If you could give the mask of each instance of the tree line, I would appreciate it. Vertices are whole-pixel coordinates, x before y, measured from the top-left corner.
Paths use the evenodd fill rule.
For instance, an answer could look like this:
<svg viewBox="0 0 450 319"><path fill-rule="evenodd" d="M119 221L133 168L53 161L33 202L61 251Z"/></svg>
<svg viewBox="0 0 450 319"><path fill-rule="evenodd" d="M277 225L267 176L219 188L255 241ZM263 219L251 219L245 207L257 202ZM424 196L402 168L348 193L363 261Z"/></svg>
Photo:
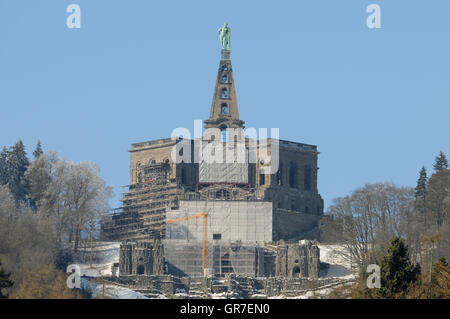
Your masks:
<svg viewBox="0 0 450 319"><path fill-rule="evenodd" d="M321 240L341 244L344 248L342 253L361 274L361 286L366 277L365 268L370 264L379 264L389 256L393 254L393 246L407 255L403 257L411 261L410 274L404 278L410 278L410 283L415 282L416 297L424 297L432 295L418 292L423 288L417 288L417 282L427 274L428 278L433 278L432 274L444 269L442 277L448 276L449 268L447 262L450 256L450 172L446 155L441 151L436 158L433 166L434 172L428 179L427 171L424 166L420 169L416 187L399 187L392 183L383 183L369 184L357 189L350 195L334 199L325 216L319 224ZM366 292L362 296L399 296L394 294L381 294L371 295ZM450 282L446 282L447 298L450 297L448 287ZM402 272L401 267L397 267L395 271ZM384 264L393 265L385 260ZM393 239L398 239L394 244Z"/></svg>
<svg viewBox="0 0 450 319"><path fill-rule="evenodd" d="M35 274L40 272L49 278L48 281L61 280L66 277L54 272L59 269L65 272L65 268L70 261L72 252L77 252L83 238L93 236L98 229L98 225L102 215L109 210L108 200L112 197L112 190L99 175L99 168L92 162L75 163L64 159L55 151L44 152L39 140L33 153L33 159L28 159L23 141L18 141L14 146L3 147L0 153L0 257L2 264L0 270L0 297L5 295L4 288L8 288L14 297L24 297L31 289L23 289L30 284L29 278L36 278ZM64 287L65 283L56 286ZM10 271L9 277L7 272L3 269ZM11 287L10 282L14 283Z"/></svg>

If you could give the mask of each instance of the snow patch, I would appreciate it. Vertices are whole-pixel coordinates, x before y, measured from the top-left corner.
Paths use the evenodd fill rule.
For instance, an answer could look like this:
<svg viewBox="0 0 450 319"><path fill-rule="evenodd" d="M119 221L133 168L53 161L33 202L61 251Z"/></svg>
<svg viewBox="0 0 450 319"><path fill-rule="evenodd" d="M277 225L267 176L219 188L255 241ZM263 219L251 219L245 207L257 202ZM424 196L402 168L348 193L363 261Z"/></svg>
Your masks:
<svg viewBox="0 0 450 319"><path fill-rule="evenodd" d="M355 275L352 273L351 264L347 258L343 254L345 248L341 245L318 245L320 250L320 261L328 264L327 274L326 272L325 278L335 278L348 279L355 278Z"/></svg>
<svg viewBox="0 0 450 319"><path fill-rule="evenodd" d="M81 270L81 275L92 277L111 276L112 274L112 267L114 263L118 263L119 261L120 242L94 242L92 249L88 248L80 250L74 262L74 263L79 265Z"/></svg>

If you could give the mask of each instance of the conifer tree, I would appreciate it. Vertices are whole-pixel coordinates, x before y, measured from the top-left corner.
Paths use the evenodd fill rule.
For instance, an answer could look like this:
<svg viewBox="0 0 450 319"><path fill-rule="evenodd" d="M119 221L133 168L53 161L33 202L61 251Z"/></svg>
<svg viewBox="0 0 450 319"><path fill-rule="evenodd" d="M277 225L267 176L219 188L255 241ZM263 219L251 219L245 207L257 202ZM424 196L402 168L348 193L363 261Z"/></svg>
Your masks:
<svg viewBox="0 0 450 319"><path fill-rule="evenodd" d="M435 263L430 267L430 271L425 271L422 273L421 280L417 282L415 286L407 297L414 299L450 299L450 268L445 258L443 256ZM425 269L429 267L427 264L424 268Z"/></svg>
<svg viewBox="0 0 450 319"><path fill-rule="evenodd" d="M434 299L440 298L449 299L450 297L450 269L449 265L444 257L441 257L436 264L433 265L433 269L431 279L431 297Z"/></svg>
<svg viewBox="0 0 450 319"><path fill-rule="evenodd" d="M8 295L7 294L3 294L2 290L6 288L9 288L13 286L13 283L9 278L11 274L9 273L5 273L4 269L1 266L1 259L0 262L0 299L4 299L8 298Z"/></svg>
<svg viewBox="0 0 450 319"><path fill-rule="evenodd" d="M42 155L43 154L43 150L42 149L40 140L38 140L35 151L33 153L34 159L35 159Z"/></svg>
<svg viewBox="0 0 450 319"><path fill-rule="evenodd" d="M444 155L443 151L440 151L439 155L435 157L435 162L433 166L433 167L437 172L445 169L448 169L448 161L445 154Z"/></svg>
<svg viewBox="0 0 450 319"><path fill-rule="evenodd" d="M427 192L427 174L426 170L424 166L423 165L419 173L419 177L417 181L417 184L415 190L415 195L416 199L425 199Z"/></svg>
<svg viewBox="0 0 450 319"><path fill-rule="evenodd" d="M28 158L27 158L24 145L20 139L15 145L8 150L6 159L7 182L11 192L15 199L16 203L26 201L27 192L27 188L26 181L24 175L28 167L29 163Z"/></svg>
<svg viewBox="0 0 450 319"><path fill-rule="evenodd" d="M391 240L391 245L388 249L387 254L383 256L380 263L379 263L381 271L381 288L374 290L372 296L376 298L402 298L406 296L410 288L419 278L421 270L419 265L413 265L409 259L408 248L400 238L396 237Z"/></svg>

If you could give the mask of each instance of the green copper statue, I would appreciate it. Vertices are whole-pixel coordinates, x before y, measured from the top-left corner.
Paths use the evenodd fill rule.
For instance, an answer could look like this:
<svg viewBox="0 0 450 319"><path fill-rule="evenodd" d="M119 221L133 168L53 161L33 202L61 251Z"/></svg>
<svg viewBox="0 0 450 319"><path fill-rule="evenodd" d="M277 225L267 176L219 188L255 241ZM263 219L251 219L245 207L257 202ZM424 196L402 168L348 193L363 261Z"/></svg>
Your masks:
<svg viewBox="0 0 450 319"><path fill-rule="evenodd" d="M224 26L218 29L219 38L222 46L223 51L224 50L230 50L230 37L231 31L226 22L224 25Z"/></svg>

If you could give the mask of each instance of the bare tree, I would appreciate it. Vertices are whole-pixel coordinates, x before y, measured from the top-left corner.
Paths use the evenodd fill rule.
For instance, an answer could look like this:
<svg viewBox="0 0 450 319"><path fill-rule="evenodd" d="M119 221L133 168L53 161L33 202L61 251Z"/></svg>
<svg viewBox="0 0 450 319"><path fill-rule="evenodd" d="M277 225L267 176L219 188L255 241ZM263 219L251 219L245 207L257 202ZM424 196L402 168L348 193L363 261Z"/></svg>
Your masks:
<svg viewBox="0 0 450 319"><path fill-rule="evenodd" d="M108 201L112 193L111 188L106 186L104 181L99 176L99 171L96 165L90 162L76 164L72 163L68 163L64 183L64 196L65 206L69 213L69 241L74 241L74 250L77 251L81 236L83 230L89 231L89 221L100 219L100 215L108 210Z"/></svg>
<svg viewBox="0 0 450 319"><path fill-rule="evenodd" d="M378 184L368 184L361 188L353 192L350 196L335 199L328 212L339 224L342 230L339 241L345 248L344 253L348 259L358 267L362 267L373 261L377 254L385 251L391 238L395 236L402 237L406 237L408 233L408 221L413 216L414 208L414 193L413 189L404 187L397 187L391 183L380 183Z"/></svg>
<svg viewBox="0 0 450 319"><path fill-rule="evenodd" d="M112 191L99 175L99 170L95 164L91 162L74 163L65 161L56 152L47 152L42 156L37 157L31 165L27 176L31 189L31 195L35 200L39 216L47 219L53 228L57 245L61 245L66 240L74 244L74 251L78 250L83 231L88 230L88 223L99 219L101 214L108 210L108 201L111 196Z"/></svg>

